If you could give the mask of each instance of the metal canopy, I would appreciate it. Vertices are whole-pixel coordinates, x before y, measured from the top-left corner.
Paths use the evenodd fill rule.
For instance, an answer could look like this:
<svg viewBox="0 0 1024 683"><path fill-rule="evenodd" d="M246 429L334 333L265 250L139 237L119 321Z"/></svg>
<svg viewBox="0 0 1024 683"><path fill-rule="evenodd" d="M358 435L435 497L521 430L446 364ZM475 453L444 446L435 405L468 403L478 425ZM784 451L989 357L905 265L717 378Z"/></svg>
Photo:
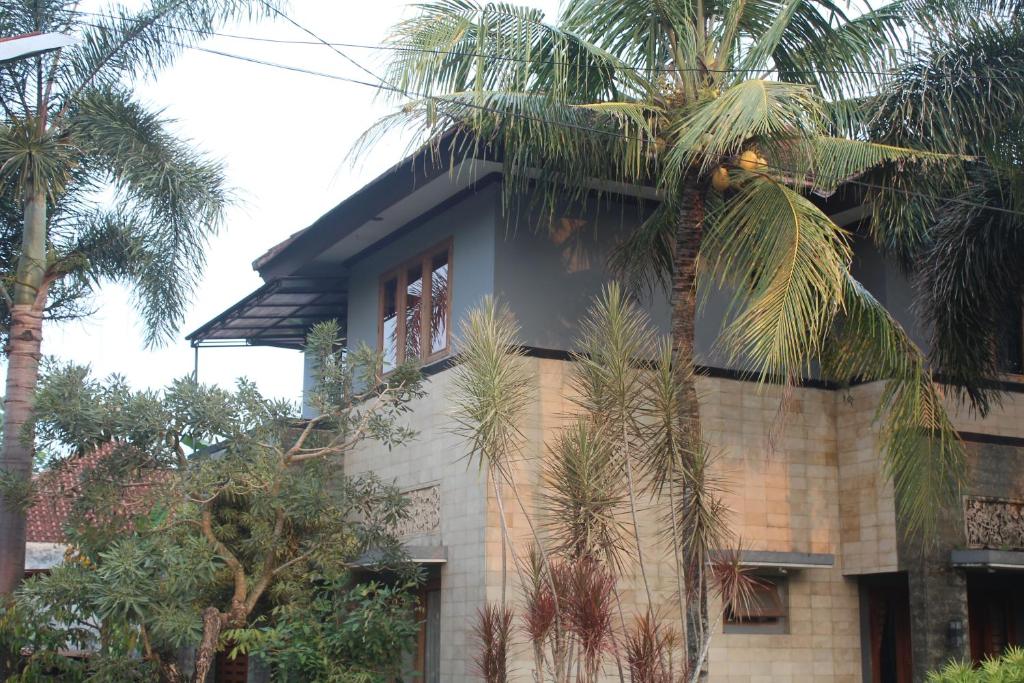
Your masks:
<svg viewBox="0 0 1024 683"><path fill-rule="evenodd" d="M259 345L295 349L300 349L304 346L306 334L314 324L336 318L343 326L347 315L347 280L343 278L285 277L269 282L187 336L193 347L244 345Z"/></svg>
<svg viewBox="0 0 1024 683"><path fill-rule="evenodd" d="M7 63L55 50L75 44L76 40L70 36L58 33L42 33L37 32L10 37L0 38L0 63Z"/></svg>

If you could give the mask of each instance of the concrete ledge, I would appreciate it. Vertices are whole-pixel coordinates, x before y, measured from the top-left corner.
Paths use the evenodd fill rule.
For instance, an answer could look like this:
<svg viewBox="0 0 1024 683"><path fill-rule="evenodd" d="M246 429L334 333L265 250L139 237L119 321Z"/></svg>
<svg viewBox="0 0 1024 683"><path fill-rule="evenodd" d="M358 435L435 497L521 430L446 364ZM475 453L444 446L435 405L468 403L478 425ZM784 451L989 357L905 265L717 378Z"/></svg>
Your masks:
<svg viewBox="0 0 1024 683"><path fill-rule="evenodd" d="M408 553L410 561L419 564L442 564L447 563L447 547L440 545L432 545L428 546L406 546L404 550ZM383 553L371 550L350 564L355 567L372 567L380 563L383 559Z"/></svg>
<svg viewBox="0 0 1024 683"><path fill-rule="evenodd" d="M1015 551L984 549L964 549L951 551L950 562L953 567L967 568L1006 569L1024 570L1024 551Z"/></svg>
<svg viewBox="0 0 1024 683"><path fill-rule="evenodd" d="M740 552L739 565L746 566L787 569L820 568L829 568L835 566L835 555L825 553L811 553L776 551L759 551L745 550Z"/></svg>

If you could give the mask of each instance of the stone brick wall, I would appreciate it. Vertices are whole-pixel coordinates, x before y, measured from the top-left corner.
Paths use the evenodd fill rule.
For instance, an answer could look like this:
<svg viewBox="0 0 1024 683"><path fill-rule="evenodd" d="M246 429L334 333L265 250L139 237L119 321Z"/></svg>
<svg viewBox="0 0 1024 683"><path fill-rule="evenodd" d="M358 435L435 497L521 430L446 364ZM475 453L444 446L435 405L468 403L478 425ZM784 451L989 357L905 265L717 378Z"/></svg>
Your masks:
<svg viewBox="0 0 1024 683"><path fill-rule="evenodd" d="M898 567L894 496L892 484L884 475L880 459L881 445L879 428L875 423L875 414L884 386L881 381L834 392L836 438L838 449L838 472L843 572L848 575L877 573L897 571Z"/></svg>
<svg viewBox="0 0 1024 683"><path fill-rule="evenodd" d="M473 680L473 655L475 650L471 642L471 628L477 610L485 601L485 558L484 543L493 525L483 523L487 510L485 483L475 467L470 467L459 439L451 434L447 398L449 394L451 373L443 372L428 379L425 384L426 396L413 403L407 422L420 433L410 444L390 450L375 444L368 444L346 457L345 470L352 475L372 471L386 481L393 482L403 490L415 490L436 483L440 505L440 524L437 532L422 534L423 527L413 526L408 542L413 545L437 545L447 547L447 563L442 570L441 609L441 651L440 674L442 682Z"/></svg>
<svg viewBox="0 0 1024 683"><path fill-rule="evenodd" d="M835 405L832 391L799 388L792 391L780 415L781 389L727 379L701 378L698 388L706 437L717 456L716 471L727 484L726 502L732 511L730 522L747 550L835 554L835 567L792 570L789 576L790 629L788 634L723 634L718 605L711 608L714 633L709 658L712 682L736 683L805 681L809 679L853 683L860 681L858 594L855 581L844 577L841 558ZM537 381L537 399L526 418L522 430L527 442L515 465L516 495L506 490L503 497L512 544L521 554L534 537L520 505L530 511L538 534L544 538L543 514L537 509L541 492L540 469L549 442L574 408L569 398L569 363L553 360L527 359ZM655 604L669 623L674 623L676 576L671 555L657 540L664 511L650 501L639 509L643 561ZM498 601L501 593L501 540L495 496L488 486L487 596ZM626 622L648 606L638 567L619 582ZM532 661L528 646L520 641L514 649L514 681L529 681ZM517 578L510 554L508 596L515 606L518 600ZM605 671L607 681L618 680L616 671Z"/></svg>
<svg viewBox="0 0 1024 683"><path fill-rule="evenodd" d="M911 555L898 546L892 490L881 469L879 432L873 418L882 387L880 382L840 391L806 388L783 389L730 379L703 377L698 385L705 436L717 457L716 472L726 482L730 524L747 550L832 554L835 566L794 570L789 573L789 634L723 634L718 610L711 606L714 634L709 655L711 681L726 683L782 682L811 680L851 683L862 681L858 592L855 575L911 569ZM407 490L437 485L441 511L438 531L411 540L448 547L448 564L443 568L441 678L446 681L478 680L473 673L474 643L471 634L478 607L502 596L502 531L493 482L465 459L465 447L450 432L449 401L451 372L445 371L427 381L428 395L415 404L410 423L421 433L414 443L390 452L370 446L351 456L346 465L350 472L373 470ZM569 362L531 357L525 360L535 381L535 395L521 426L525 444L512 465L515 487L499 484L511 541L507 551L505 591L514 608L521 601L516 563L537 536L544 540L541 470L550 443L575 409L569 398ZM650 501L639 510L643 563L655 602L671 622L677 581L672 558L657 538L664 523L660 506ZM910 582L919 589L911 607L920 613L916 648L938 648L939 631L919 625L924 616L944 629L950 614L962 614L956 572L942 572ZM961 430L1024 437L1024 402L1010 398L998 412L981 421L962 410L954 414ZM646 608L647 599L637 564L619 583L625 620ZM1004 453L1000 472L972 469L980 494L989 495L1011 474L1024 480L1019 464ZM523 637L513 648L513 681L531 681L532 657ZM948 549L944 558L930 558L929 566L948 567ZM607 671L607 681L619 679L613 671Z"/></svg>

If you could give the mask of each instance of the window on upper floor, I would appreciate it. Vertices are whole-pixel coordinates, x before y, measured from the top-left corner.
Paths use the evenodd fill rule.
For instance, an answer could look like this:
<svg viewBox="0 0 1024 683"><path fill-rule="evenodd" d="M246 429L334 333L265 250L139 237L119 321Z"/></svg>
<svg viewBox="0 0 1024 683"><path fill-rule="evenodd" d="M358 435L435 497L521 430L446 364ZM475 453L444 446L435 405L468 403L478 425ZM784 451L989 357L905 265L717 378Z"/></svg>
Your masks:
<svg viewBox="0 0 1024 683"><path fill-rule="evenodd" d="M451 241L447 240L381 277L378 331L380 349L383 355L383 371L388 372L406 359L417 359L426 363L448 353L450 342L451 289Z"/></svg>
<svg viewBox="0 0 1024 683"><path fill-rule="evenodd" d="M746 600L725 610L723 621L723 632L727 634L784 634L789 632L788 616L789 612L788 587L788 577L784 575L760 574L756 575L749 594Z"/></svg>

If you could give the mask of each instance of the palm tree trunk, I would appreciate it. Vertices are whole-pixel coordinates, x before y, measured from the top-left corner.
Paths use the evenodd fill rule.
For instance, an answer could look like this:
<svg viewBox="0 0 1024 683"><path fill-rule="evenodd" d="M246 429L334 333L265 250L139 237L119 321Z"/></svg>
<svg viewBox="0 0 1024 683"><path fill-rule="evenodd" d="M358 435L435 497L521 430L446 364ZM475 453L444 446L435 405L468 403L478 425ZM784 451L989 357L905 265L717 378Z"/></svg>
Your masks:
<svg viewBox="0 0 1024 683"><path fill-rule="evenodd" d="M27 480L31 475L34 446L32 434L25 429L30 420L33 397L38 379L42 330L42 316L45 303L44 276L46 264L46 194L42 189L25 193L23 241L16 282L11 299L11 324L7 349L8 365L4 403L3 440L0 468L12 475ZM26 522L25 510L0 498L0 594L9 595L22 579L25 567Z"/></svg>
<svg viewBox="0 0 1024 683"><path fill-rule="evenodd" d="M671 299L672 309L672 344L676 366L674 370L680 393L680 421L685 431L687 446L695 452L702 444L698 401L693 371L694 365L695 324L697 295L696 286L696 271L705 211L702 185L697 178L688 178L683 190L682 207L674 247L673 276ZM687 680L698 680L694 673L701 664L704 639L708 636L707 583L703 565L704 553L697 543L692 542L694 534L689 522L684 520L681 528L686 608L686 648ZM683 493L684 499L691 494L688 487ZM701 672L699 679L706 679L706 672Z"/></svg>

